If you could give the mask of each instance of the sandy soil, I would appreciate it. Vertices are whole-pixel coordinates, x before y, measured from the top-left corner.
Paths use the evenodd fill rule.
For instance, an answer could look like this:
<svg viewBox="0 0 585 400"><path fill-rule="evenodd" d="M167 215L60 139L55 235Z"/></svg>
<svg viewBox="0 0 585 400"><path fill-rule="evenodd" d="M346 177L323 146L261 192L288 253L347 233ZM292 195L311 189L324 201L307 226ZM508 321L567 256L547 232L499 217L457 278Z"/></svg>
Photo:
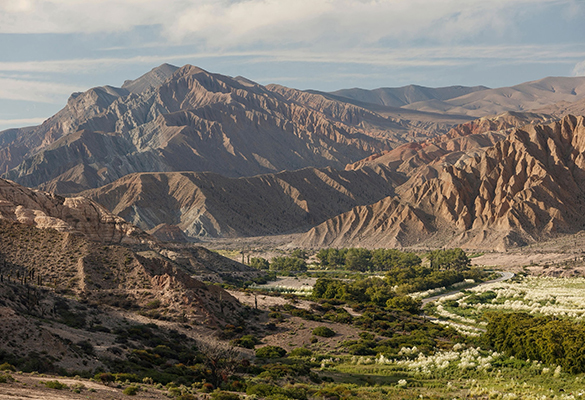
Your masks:
<svg viewBox="0 0 585 400"><path fill-rule="evenodd" d="M256 347L261 347L265 345L277 345L289 351L297 347L306 347L318 353L342 354L344 349L340 343L346 340L354 340L359 339L358 334L362 331L350 325L323 321L311 321L296 317L291 316L276 324L277 329L263 338L262 343ZM313 301L298 299L295 303L283 297L261 295L257 295L258 309L267 311L271 306L278 305L291 304L298 308L302 308L307 310L311 310L310 305ZM313 329L320 326L327 326L337 334L330 338L317 337L317 343L311 343ZM255 301L253 294L235 291L230 291L231 294L243 303L254 307ZM351 315L356 316L361 315L348 308L346 308Z"/></svg>
<svg viewBox="0 0 585 400"><path fill-rule="evenodd" d="M481 256L472 259L472 264L480 266L496 266L504 268L520 268L524 266L561 263L565 261L573 260L576 256L574 254L564 253L542 253L520 252L513 253L487 253Z"/></svg>
<svg viewBox="0 0 585 400"><path fill-rule="evenodd" d="M12 376L17 380L12 383L0 384L0 400L13 400L17 399L36 400L67 400L72 399L111 400L126 399L130 398L129 396L122 393L124 388L118 388L113 385L109 386L83 379L77 379L42 375L20 374L13 373ZM147 385L140 385L141 389L136 396L131 396L135 399L168 399L166 390L162 391ZM60 390L47 388L41 381L53 381L56 380L66 385L70 388ZM80 388L80 393L74 393L71 389L76 387Z"/></svg>

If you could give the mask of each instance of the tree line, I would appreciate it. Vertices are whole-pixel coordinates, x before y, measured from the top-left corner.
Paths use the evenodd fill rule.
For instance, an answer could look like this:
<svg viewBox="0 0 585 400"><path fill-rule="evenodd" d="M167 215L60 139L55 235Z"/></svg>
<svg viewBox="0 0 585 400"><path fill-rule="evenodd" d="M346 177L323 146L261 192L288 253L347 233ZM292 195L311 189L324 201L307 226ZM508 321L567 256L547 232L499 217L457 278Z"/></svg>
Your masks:
<svg viewBox="0 0 585 400"><path fill-rule="evenodd" d="M570 373L580 373L585 372L585 323L578 321L573 321L566 319L557 319L551 316L535 316L524 313L487 313L488 322L487 329L483 339L497 351L521 359L539 360L548 364L557 364Z"/></svg>
<svg viewBox="0 0 585 400"><path fill-rule="evenodd" d="M371 250L363 248L326 248L318 251L316 257L321 267L331 267L360 272L372 272L385 271L403 274L420 275L425 272L419 268L423 260L416 254L393 249L379 249ZM250 259L249 265L257 269L288 272L295 271L303 272L307 270L307 252L298 248L288 256L274 257L270 262L262 257L254 257ZM430 270L442 270L463 271L469 268L470 261L465 252L459 248L446 250L436 250L428 253L424 256L430 261Z"/></svg>

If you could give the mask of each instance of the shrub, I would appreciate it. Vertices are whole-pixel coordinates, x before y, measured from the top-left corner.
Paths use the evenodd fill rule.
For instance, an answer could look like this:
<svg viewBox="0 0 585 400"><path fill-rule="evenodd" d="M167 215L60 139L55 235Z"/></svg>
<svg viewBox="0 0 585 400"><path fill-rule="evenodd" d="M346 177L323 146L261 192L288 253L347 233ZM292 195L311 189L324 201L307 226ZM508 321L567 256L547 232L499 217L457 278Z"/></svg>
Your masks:
<svg viewBox="0 0 585 400"><path fill-rule="evenodd" d="M115 376L110 373L99 373L95 375L94 379L99 380L101 383L106 385L115 380Z"/></svg>
<svg viewBox="0 0 585 400"><path fill-rule="evenodd" d="M0 364L0 371L16 371L16 368L12 365L6 362L2 364Z"/></svg>
<svg viewBox="0 0 585 400"><path fill-rule="evenodd" d="M140 389L136 386L128 386L123 390L123 394L126 395L132 396L137 394L139 390Z"/></svg>
<svg viewBox="0 0 585 400"><path fill-rule="evenodd" d="M180 395L177 397L175 397L175 400L195 400L199 399L194 395L189 393L185 393L181 395Z"/></svg>
<svg viewBox="0 0 585 400"><path fill-rule="evenodd" d="M254 395L260 397L266 397L276 393L280 390L276 386L260 383L248 386L246 393L249 397Z"/></svg>
<svg viewBox="0 0 585 400"><path fill-rule="evenodd" d="M211 394L211 398L214 400L241 400L241 398L238 394L219 390L217 391L216 391Z"/></svg>
<svg viewBox="0 0 585 400"><path fill-rule="evenodd" d="M214 388L213 384L209 383L204 383L202 386L201 391L205 393L213 392Z"/></svg>
<svg viewBox="0 0 585 400"><path fill-rule="evenodd" d="M290 356L295 357L308 357L313 355L312 351L308 349L303 347L299 347L292 350L291 351L289 354Z"/></svg>
<svg viewBox="0 0 585 400"><path fill-rule="evenodd" d="M255 336L251 335L244 335L243 337L238 339L233 339L232 344L236 346L245 348L252 349L260 342Z"/></svg>
<svg viewBox="0 0 585 400"><path fill-rule="evenodd" d="M327 327L323 326L314 329L312 332L313 335L323 337L331 337L335 336L335 331Z"/></svg>
<svg viewBox="0 0 585 400"><path fill-rule="evenodd" d="M60 390L64 389L68 387L67 385L60 382L56 380L52 381L40 382L42 383L48 388Z"/></svg>
<svg viewBox="0 0 585 400"><path fill-rule="evenodd" d="M9 383L14 382L14 378L11 375L7 374L0 374L0 383Z"/></svg>
<svg viewBox="0 0 585 400"><path fill-rule="evenodd" d="M269 262L265 259L261 257L252 257L250 261L250 266L256 269L263 270L268 270L270 265L269 266Z"/></svg>
<svg viewBox="0 0 585 400"><path fill-rule="evenodd" d="M256 350L255 355L260 358L278 358L283 357L286 355L287 351L281 347L277 346L266 346Z"/></svg>

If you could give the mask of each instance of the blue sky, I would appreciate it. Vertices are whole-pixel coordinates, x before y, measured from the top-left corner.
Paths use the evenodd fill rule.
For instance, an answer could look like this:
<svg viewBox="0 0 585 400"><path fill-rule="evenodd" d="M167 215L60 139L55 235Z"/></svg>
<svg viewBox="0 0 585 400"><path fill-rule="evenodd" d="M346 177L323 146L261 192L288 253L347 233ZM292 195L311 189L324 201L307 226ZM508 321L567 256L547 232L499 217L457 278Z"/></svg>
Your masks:
<svg viewBox="0 0 585 400"><path fill-rule="evenodd" d="M234 76L241 75L263 84L276 83L301 89L333 90L354 87L370 88L403 86L411 83L435 87L459 84L464 85L508 86L549 76L585 76L585 0L214 0L0 0L0 129L41 123L64 106L71 93L102 85L121 86L125 79L133 79L165 62L179 66L189 63L213 72Z"/></svg>

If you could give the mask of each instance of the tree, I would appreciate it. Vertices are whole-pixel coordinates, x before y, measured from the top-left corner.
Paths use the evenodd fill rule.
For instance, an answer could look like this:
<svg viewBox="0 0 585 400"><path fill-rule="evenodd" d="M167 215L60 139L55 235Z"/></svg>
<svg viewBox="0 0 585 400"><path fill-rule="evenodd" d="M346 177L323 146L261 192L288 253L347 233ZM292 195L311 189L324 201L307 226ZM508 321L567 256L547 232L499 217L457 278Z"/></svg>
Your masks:
<svg viewBox="0 0 585 400"><path fill-rule="evenodd" d="M217 388L223 382L227 382L228 378L236 371L241 359L240 353L235 347L217 343L200 342L198 348L203 356L205 364L209 372L209 381Z"/></svg>
<svg viewBox="0 0 585 400"><path fill-rule="evenodd" d="M307 252L305 250L301 249L296 249L291 252L291 257L293 257L305 260L308 258Z"/></svg>
<svg viewBox="0 0 585 400"><path fill-rule="evenodd" d="M471 263L465 252L459 248L444 250L436 250L426 254L431 264L431 269L435 269L439 270L446 269L452 269L458 271L467 270Z"/></svg>
<svg viewBox="0 0 585 400"><path fill-rule="evenodd" d="M349 248L345 256L345 264L347 268L354 271L358 271L365 272L371 268L371 253L369 250L361 248Z"/></svg>
<svg viewBox="0 0 585 400"><path fill-rule="evenodd" d="M406 311L412 314L419 314L422 303L422 301L414 299L407 295L405 296L400 296L389 299L386 304L388 308Z"/></svg>
<svg viewBox="0 0 585 400"><path fill-rule="evenodd" d="M252 257L250 261L250 266L256 269L263 270L268 270L270 265L268 261L268 260L265 259L261 257Z"/></svg>
<svg viewBox="0 0 585 400"><path fill-rule="evenodd" d="M285 271L289 272L294 271L302 272L307 270L307 265L305 261L301 259L293 257L276 257L271 260L270 266L270 270L275 271Z"/></svg>

